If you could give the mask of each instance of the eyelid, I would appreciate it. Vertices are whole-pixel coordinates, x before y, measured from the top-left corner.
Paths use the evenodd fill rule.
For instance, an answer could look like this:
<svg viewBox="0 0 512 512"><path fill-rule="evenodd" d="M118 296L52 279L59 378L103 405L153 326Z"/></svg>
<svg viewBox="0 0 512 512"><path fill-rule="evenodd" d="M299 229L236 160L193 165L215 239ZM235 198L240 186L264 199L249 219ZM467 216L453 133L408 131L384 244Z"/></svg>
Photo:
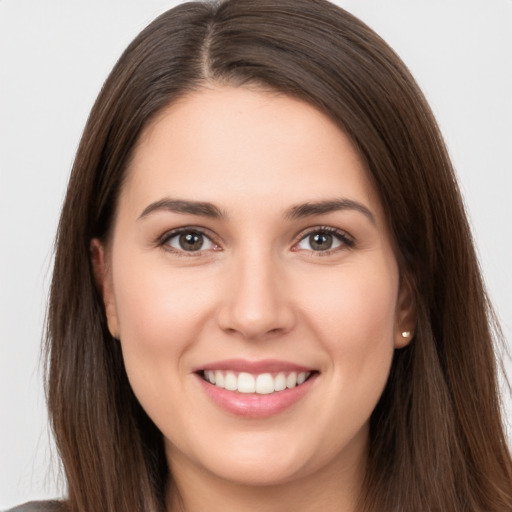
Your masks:
<svg viewBox="0 0 512 512"><path fill-rule="evenodd" d="M328 249L324 251L312 251L314 250L306 251L316 256L323 256L331 254L347 248L352 249L355 245L355 239L345 231L331 226L319 225L321 226L313 226L302 231L296 238L292 246L292 251L297 251L304 250L296 248L297 245L308 236L315 233L326 233L336 237L341 241L342 245L332 249Z"/></svg>
<svg viewBox="0 0 512 512"><path fill-rule="evenodd" d="M201 227L191 225L172 229L165 232L156 239L155 245L167 251L179 256L192 257L204 254L206 252L222 250L219 237L208 229ZM342 243L342 245L333 249L328 249L324 251L306 251L316 256L328 255L341 250L355 247L355 242L353 237L343 230L330 226L321 225L310 227L302 231L294 240L291 250L296 252L304 250L296 248L297 244L310 235L314 233L326 233L337 237ZM208 239L217 248L195 251L191 251L179 250L166 244L172 238L185 232L195 232L199 233Z"/></svg>
<svg viewBox="0 0 512 512"><path fill-rule="evenodd" d="M192 257L205 254L205 252L222 250L218 241L218 237L213 234L209 229L191 225L172 229L165 232L157 238L156 245L164 250L169 252L175 255L187 257ZM207 238L215 247L214 249L203 249L195 251L188 251L177 249L167 244L169 240L183 233L187 233L188 232L195 232Z"/></svg>

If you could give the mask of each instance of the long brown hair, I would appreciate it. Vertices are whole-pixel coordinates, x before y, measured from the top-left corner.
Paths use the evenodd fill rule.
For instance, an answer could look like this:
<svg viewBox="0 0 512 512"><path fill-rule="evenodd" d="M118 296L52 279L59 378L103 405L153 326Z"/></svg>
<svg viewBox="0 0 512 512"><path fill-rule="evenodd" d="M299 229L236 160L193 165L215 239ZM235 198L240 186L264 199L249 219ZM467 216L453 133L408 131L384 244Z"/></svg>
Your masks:
<svg viewBox="0 0 512 512"><path fill-rule="evenodd" d="M235 85L256 84L304 99L331 117L352 140L364 160L382 200L391 227L403 278L409 279L414 288L418 324L411 345L396 352L387 386L371 418L369 458L360 509L368 511L512 511L512 466L501 423L493 345L493 317L482 282L463 205L448 155L431 111L405 65L375 33L351 15L323 0L229 0L218 3L185 3L159 16L127 48L108 78L92 110L77 153L59 226L48 316L48 401L52 424L68 483L70 511L164 511L164 497L169 478L162 438L133 395L123 365L119 344L110 337L91 265L90 239L107 237L127 164L142 128L169 103L206 82Z"/></svg>

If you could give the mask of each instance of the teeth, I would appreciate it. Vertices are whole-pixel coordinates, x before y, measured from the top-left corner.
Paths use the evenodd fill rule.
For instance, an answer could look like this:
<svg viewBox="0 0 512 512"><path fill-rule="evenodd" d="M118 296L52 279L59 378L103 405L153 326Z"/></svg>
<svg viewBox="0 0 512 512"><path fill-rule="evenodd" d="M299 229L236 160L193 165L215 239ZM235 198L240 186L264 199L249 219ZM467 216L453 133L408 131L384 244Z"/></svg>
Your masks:
<svg viewBox="0 0 512 512"><path fill-rule="evenodd" d="M224 374L220 371L216 370L218 371L215 371L215 377L214 381L210 380L211 384L215 384L219 387L223 388L225 387L224 382Z"/></svg>
<svg viewBox="0 0 512 512"><path fill-rule="evenodd" d="M256 384L256 392L259 394L268 394L273 393L275 389L275 385L274 380L269 372L264 374L257 375Z"/></svg>
<svg viewBox="0 0 512 512"><path fill-rule="evenodd" d="M225 378L224 385L225 389L232 391L233 391L237 390L238 386L237 378L233 372L227 372Z"/></svg>
<svg viewBox="0 0 512 512"><path fill-rule="evenodd" d="M281 391L285 389L286 389L287 385L286 384L286 377L284 373L280 373L276 376L274 384L274 390L277 391Z"/></svg>
<svg viewBox="0 0 512 512"><path fill-rule="evenodd" d="M255 379L251 374L243 372L239 374L237 384L238 382L237 390L241 393L255 393Z"/></svg>
<svg viewBox="0 0 512 512"><path fill-rule="evenodd" d="M292 388L296 386L297 384L297 376L296 372L291 372L286 379L286 384L287 388Z"/></svg>
<svg viewBox="0 0 512 512"><path fill-rule="evenodd" d="M306 372L302 372L298 374L297 379L297 385L300 385L305 382L305 381L307 377L307 373Z"/></svg>
<svg viewBox="0 0 512 512"><path fill-rule="evenodd" d="M274 392L293 388L304 383L311 374L311 372L291 372L288 374L281 372L274 376L269 373L254 375L246 372L242 372L237 375L232 371L208 370L203 373L205 380L218 387L242 393L270 394Z"/></svg>

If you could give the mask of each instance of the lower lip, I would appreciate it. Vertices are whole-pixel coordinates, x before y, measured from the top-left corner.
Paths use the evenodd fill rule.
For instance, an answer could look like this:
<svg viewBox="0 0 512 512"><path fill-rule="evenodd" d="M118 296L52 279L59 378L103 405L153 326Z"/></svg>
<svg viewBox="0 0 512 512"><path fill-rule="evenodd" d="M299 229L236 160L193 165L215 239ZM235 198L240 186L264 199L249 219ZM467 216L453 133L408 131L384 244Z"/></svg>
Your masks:
<svg viewBox="0 0 512 512"><path fill-rule="evenodd" d="M231 391L218 387L206 381L200 376L196 374L197 378L205 392L214 403L224 410L232 414L249 418L265 418L276 415L287 409L293 405L306 395L311 388L319 373L315 373L302 384L293 388L268 394L258 394L254 393L248 394Z"/></svg>

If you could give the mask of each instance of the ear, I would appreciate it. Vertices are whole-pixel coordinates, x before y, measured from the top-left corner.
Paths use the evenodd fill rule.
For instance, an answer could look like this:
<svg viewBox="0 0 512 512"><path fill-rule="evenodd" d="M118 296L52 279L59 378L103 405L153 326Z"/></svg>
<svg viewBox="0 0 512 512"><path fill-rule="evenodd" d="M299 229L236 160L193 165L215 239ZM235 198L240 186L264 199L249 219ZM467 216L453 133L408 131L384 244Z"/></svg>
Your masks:
<svg viewBox="0 0 512 512"><path fill-rule="evenodd" d="M119 324L113 288L112 277L107 259L107 251L103 243L98 239L92 239L90 247L91 258L96 284L102 297L109 331L114 339L119 339Z"/></svg>
<svg viewBox="0 0 512 512"><path fill-rule="evenodd" d="M416 307L414 298L413 287L410 278L404 275L400 276L400 284L396 310L395 333L395 348L402 348L408 345L414 336L414 334L416 327Z"/></svg>

